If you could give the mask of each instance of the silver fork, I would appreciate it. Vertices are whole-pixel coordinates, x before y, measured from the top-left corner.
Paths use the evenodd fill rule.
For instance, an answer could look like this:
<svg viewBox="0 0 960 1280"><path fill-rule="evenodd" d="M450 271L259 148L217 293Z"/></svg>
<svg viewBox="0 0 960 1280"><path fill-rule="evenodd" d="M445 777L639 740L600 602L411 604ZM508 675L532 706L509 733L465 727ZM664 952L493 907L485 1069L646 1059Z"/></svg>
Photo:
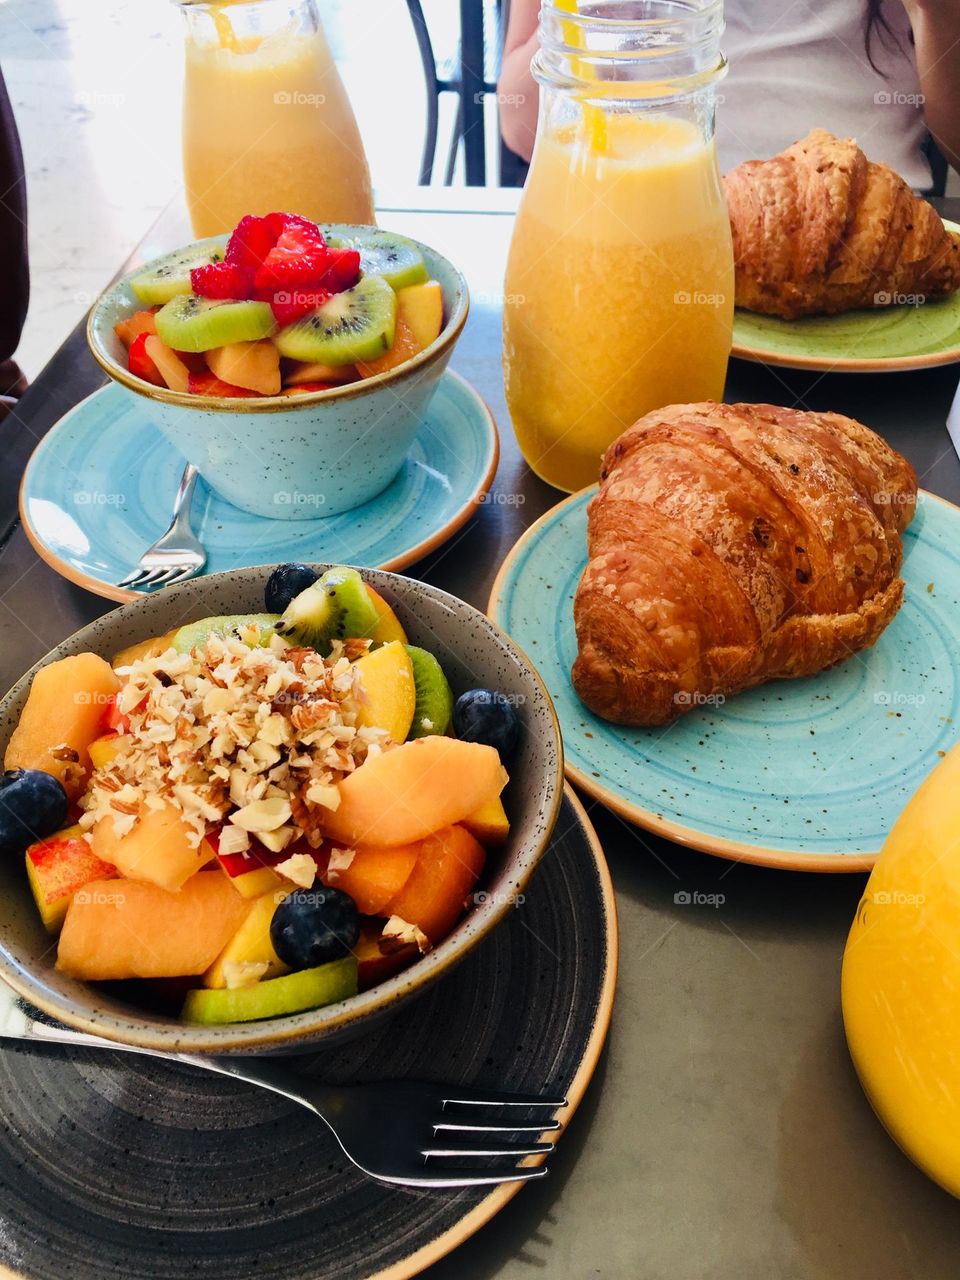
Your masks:
<svg viewBox="0 0 960 1280"><path fill-rule="evenodd" d="M167 586L194 576L203 569L207 558L206 551L193 533L190 517L190 509L199 473L194 464L188 463L184 469L174 503L172 519L168 529L140 558L137 568L117 584L121 588L144 590Z"/></svg>
<svg viewBox="0 0 960 1280"><path fill-rule="evenodd" d="M527 1181L546 1176L545 1159L555 1144L534 1139L562 1128L553 1114L568 1103L563 1099L402 1080L349 1086L332 1086L295 1074L275 1059L187 1055L140 1049L35 1020L10 989L0 984L0 1038L72 1045L141 1054L187 1064L265 1088L305 1107L325 1123L350 1161L368 1176L385 1183L424 1188L458 1188ZM540 1164L517 1166L517 1160L540 1156ZM465 1166L463 1160L487 1159L500 1162Z"/></svg>

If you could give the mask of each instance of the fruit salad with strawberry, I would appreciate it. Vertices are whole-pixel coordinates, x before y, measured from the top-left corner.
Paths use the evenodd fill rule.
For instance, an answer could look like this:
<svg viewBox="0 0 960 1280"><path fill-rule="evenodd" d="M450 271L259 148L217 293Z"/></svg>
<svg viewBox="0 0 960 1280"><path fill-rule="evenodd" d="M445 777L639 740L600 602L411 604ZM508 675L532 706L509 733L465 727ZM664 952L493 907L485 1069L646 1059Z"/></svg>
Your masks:
<svg viewBox="0 0 960 1280"><path fill-rule="evenodd" d="M520 730L515 708L497 691L476 689L455 697L436 655L410 643L394 610L352 569L340 566L319 576L306 565L285 565L267 581L264 613L204 618L118 653L111 663L91 652L61 659L39 670L6 751L0 787L0 849L21 855L43 924L58 938L57 966L70 977L91 981L126 981L177 998L185 1021L209 1024L251 1021L294 1013L348 998L400 971L447 937L467 909L491 848L505 841L510 825L501 797Z"/></svg>
<svg viewBox="0 0 960 1280"><path fill-rule="evenodd" d="M216 397L299 396L334 388L395 369L435 342L444 324L443 294L440 282L430 279L422 253L414 241L373 227L323 229L297 214L279 213L242 218L223 249L204 241L153 262L129 279L129 287L144 307L118 323L114 330L127 349L127 369L142 381L177 392Z"/></svg>

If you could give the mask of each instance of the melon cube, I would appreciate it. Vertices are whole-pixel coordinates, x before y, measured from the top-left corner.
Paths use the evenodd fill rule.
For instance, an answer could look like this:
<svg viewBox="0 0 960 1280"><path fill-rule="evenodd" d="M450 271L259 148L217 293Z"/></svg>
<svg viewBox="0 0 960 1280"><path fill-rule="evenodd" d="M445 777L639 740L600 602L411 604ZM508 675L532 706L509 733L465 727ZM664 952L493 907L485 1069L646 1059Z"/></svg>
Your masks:
<svg viewBox="0 0 960 1280"><path fill-rule="evenodd" d="M240 927L251 905L234 892L225 876L201 872L185 884L179 893L171 893L155 885L127 879L92 881L73 896L59 940L57 967L71 977L89 981L174 977L203 974Z"/></svg>
<svg viewBox="0 0 960 1280"><path fill-rule="evenodd" d="M4 769L39 769L58 777L70 798L74 799L81 793L91 766L89 747L101 734L103 718L112 697L120 690L120 680L105 660L93 653L84 653L56 661L41 669L34 677L28 698L4 755Z"/></svg>
<svg viewBox="0 0 960 1280"><path fill-rule="evenodd" d="M188 842L189 831L178 808L168 803L161 810L143 807L137 823L127 834L118 835L112 816L103 817L93 828L93 849L98 857L116 867L122 876L155 884L171 892L176 892L202 867L214 857L213 849L203 840L198 848Z"/></svg>
<svg viewBox="0 0 960 1280"><path fill-rule="evenodd" d="M469 904L469 896L483 870L486 855L482 845L462 826L453 825L436 832L422 842L415 867L400 893L383 907L382 914L397 917L420 928L435 945L444 939L462 915Z"/></svg>

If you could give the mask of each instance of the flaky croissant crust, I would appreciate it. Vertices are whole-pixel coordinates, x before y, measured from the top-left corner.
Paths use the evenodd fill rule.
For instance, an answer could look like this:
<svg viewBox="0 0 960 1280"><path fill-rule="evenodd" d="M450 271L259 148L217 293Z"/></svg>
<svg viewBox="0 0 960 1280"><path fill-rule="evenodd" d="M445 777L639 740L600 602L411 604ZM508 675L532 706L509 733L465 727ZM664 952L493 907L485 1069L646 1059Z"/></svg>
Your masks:
<svg viewBox="0 0 960 1280"><path fill-rule="evenodd" d="M947 231L939 215L889 167L869 161L853 139L840 139L819 128L778 155L766 161L745 161L723 178L734 243L736 304L751 311L793 319L801 316L942 299L960 288L960 234Z"/></svg>
<svg viewBox="0 0 960 1280"><path fill-rule="evenodd" d="M646 415L607 450L599 492L589 505L588 562L576 595L574 613L579 652L571 673L574 687L585 704L606 720L635 725L662 725L699 706L712 695L727 696L770 679L814 674L873 644L902 603L902 535L916 507L916 478L911 465L868 428L839 414L802 412L768 405L677 405Z"/></svg>

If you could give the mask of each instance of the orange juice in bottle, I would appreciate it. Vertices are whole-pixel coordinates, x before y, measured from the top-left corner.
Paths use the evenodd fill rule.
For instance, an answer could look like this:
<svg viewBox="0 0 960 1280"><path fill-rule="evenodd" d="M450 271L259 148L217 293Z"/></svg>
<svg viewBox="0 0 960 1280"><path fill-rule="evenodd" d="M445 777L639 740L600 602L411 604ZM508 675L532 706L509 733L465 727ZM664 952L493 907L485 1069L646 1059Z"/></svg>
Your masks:
<svg viewBox="0 0 960 1280"><path fill-rule="evenodd" d="M279 208L325 222L373 223L374 215L370 177L361 137L342 82L327 45L314 0L222 0L218 3L178 0L187 22L183 120L183 146L186 195L194 231L198 238L229 230L247 213L264 214Z"/></svg>
<svg viewBox="0 0 960 1280"><path fill-rule="evenodd" d="M720 0L690 0L684 7L669 0L609 0L581 16L571 4L545 1L541 13L540 47L533 68L542 90L537 142L512 241L505 284L504 369L508 404L519 444L531 468L556 487L570 491L597 481L602 450L641 415L665 404L721 398L730 349L733 307L733 259L729 223L720 185L713 136L715 85L725 68L718 44L723 21Z"/></svg>

